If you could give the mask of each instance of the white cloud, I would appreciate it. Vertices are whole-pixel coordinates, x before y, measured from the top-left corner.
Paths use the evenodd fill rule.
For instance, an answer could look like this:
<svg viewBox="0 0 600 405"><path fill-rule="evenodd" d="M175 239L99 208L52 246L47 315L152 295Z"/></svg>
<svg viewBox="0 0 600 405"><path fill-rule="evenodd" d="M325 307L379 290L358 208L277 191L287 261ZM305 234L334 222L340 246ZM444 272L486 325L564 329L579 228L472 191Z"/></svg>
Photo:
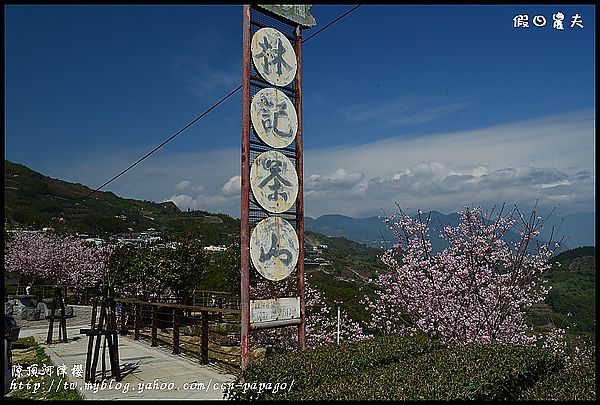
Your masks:
<svg viewBox="0 0 600 405"><path fill-rule="evenodd" d="M186 207L191 207L192 201L193 203L193 199L191 196L184 194L180 194L178 195L174 195L165 200L167 201L171 201L177 205L182 210L188 208Z"/></svg>
<svg viewBox="0 0 600 405"><path fill-rule="evenodd" d="M367 122L371 122L377 125L414 125L421 124L435 120L449 114L464 110L470 105L472 97L454 100L450 99L446 96L402 96L385 102L365 103L349 106L342 107L341 113L349 123Z"/></svg>
<svg viewBox="0 0 600 405"><path fill-rule="evenodd" d="M200 210L218 213L224 213L235 214L235 209L236 207L239 213L239 196L208 195L200 194L195 197L185 194L180 194L178 195L174 195L166 199L166 201L171 201L176 204L179 209L183 211L187 210L188 208L194 210Z"/></svg>
<svg viewBox="0 0 600 405"><path fill-rule="evenodd" d="M394 210L394 201L412 209L433 209L449 212L459 210L467 203L489 204L506 202L531 205L538 197L541 204L556 206L559 211L594 211L594 186L595 182L594 161L594 112L589 110L552 116L480 129L415 137L390 137L384 140L360 146L347 146L305 151L305 173L326 173L342 166L352 172L362 173L366 180L361 183L363 194L329 193L326 199L318 193L306 193L305 207L307 215L314 216L334 212L354 216L376 215L379 209Z"/></svg>
<svg viewBox="0 0 600 405"><path fill-rule="evenodd" d="M123 197L161 202L168 200L174 201L181 209L191 208L214 212L222 212L239 216L239 195L224 195L222 188L226 181L239 174L240 151L236 148L172 154L158 154L140 164L135 168L108 185L105 189ZM134 154L114 153L109 155L103 154L88 156L63 169L64 173L56 172L51 174L67 181L81 182L92 187L102 184L113 175L115 168L125 167L140 157Z"/></svg>
<svg viewBox="0 0 600 405"><path fill-rule="evenodd" d="M369 181L366 194L375 196L375 200L382 204L382 208L389 206L389 201L403 201L410 204L412 209L432 209L452 211L461 207L457 204L468 204L472 203L490 205L504 202L531 205L536 199L540 199L541 205L547 207L566 200L562 195L569 195L575 200L580 199L579 193L593 185L588 182L577 180L575 176L570 176L554 168L540 168L525 166L485 171L480 168L476 171L452 172L445 166L437 161L429 164L423 163L408 169L402 173L383 178L374 178ZM437 205L431 206L428 199L433 199ZM421 206L412 206L417 203Z"/></svg>
<svg viewBox="0 0 600 405"><path fill-rule="evenodd" d="M182 181L175 186L176 190L181 191L183 191L191 187L191 182L187 180L184 180Z"/></svg>
<svg viewBox="0 0 600 405"><path fill-rule="evenodd" d="M330 175L325 175L313 174L309 176L307 180L305 180L305 191L318 190L328 190L352 187L357 185L364 177L362 173L348 173L344 168L340 168Z"/></svg>
<svg viewBox="0 0 600 405"><path fill-rule="evenodd" d="M541 206L557 206L557 213L564 215L573 212L594 211L595 164L594 146L595 127L593 111L581 111L480 129L416 137L392 136L384 140L363 145L304 150L305 214L312 217L330 213L339 213L351 216L377 215L380 209L394 210L396 201L406 208L450 212L459 210L465 205L509 204L532 205L539 198ZM223 212L239 217L240 152L238 148L157 155L109 185L107 189L123 197L160 201L172 200L182 209L192 208L215 212ZM64 175L51 173L57 177L96 186L115 174L107 168L126 167L137 156L113 154L82 158L78 166L66 167ZM173 193L173 184L181 185L177 193Z"/></svg>
<svg viewBox="0 0 600 405"><path fill-rule="evenodd" d="M241 175L237 175L232 177L222 186L222 190L225 195L230 195L239 194L241 189Z"/></svg>

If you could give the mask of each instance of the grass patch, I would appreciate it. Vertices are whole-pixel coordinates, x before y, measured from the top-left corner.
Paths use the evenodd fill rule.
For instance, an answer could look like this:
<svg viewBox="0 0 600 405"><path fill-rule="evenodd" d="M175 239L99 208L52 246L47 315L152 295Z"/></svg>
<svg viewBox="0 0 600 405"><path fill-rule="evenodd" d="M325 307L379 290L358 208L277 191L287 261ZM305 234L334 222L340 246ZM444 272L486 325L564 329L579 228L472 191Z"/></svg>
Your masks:
<svg viewBox="0 0 600 405"><path fill-rule="evenodd" d="M66 377L56 375L56 367L52 362L50 358L45 352L43 348L36 343L33 337L28 337L19 339L14 343L12 348L13 358L13 365L20 365L23 370L23 376L12 380L19 386L6 395L7 398L14 399L39 400L84 400L78 389L64 389L64 384ZM28 375L27 368L35 364L39 370L45 366L53 366L51 375Z"/></svg>

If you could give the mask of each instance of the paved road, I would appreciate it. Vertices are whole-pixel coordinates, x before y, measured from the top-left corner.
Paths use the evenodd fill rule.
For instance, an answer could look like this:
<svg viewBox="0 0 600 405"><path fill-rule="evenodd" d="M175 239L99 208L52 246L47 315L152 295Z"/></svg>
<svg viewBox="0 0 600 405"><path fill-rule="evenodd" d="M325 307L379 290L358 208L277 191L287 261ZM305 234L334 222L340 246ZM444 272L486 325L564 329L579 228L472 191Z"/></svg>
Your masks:
<svg viewBox="0 0 600 405"><path fill-rule="evenodd" d="M128 337L119 336L119 353L121 372L124 377L119 386L116 381L105 380L105 386L99 384L94 390L85 387L84 378L73 377L71 372L74 365L81 364L85 368L88 337L79 333L79 328L90 328L85 324L72 324L67 326L69 342L46 345L47 327L29 326L21 328L20 337L33 336L51 358L55 365L66 365L68 378L86 399L95 400L128 399L165 399L184 400L223 399L224 385L235 380L233 375L225 374L215 367L202 365L190 359L169 353L166 349L151 346L144 342L134 340ZM54 378L56 384L60 383L60 376ZM108 352L107 348L106 363L109 369ZM101 360L96 370L101 371ZM59 332L55 331L55 340ZM111 372L107 369L107 376Z"/></svg>

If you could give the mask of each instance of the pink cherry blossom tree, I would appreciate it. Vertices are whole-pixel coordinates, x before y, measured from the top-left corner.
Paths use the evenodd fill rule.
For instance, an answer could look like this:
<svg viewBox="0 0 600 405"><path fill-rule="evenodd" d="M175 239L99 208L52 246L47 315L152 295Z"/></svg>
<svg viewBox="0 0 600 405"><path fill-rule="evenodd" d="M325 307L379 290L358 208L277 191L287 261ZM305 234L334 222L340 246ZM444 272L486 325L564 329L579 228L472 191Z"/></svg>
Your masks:
<svg viewBox="0 0 600 405"><path fill-rule="evenodd" d="M516 207L504 216L504 205L500 211L485 218L480 207L462 210L458 226L443 226L440 236L448 242L448 247L434 255L429 237L431 217L423 218L419 211L418 219L413 219L401 210L396 215L383 219L398 239L397 243L380 257L390 271L379 276L376 281L378 289L375 299L364 298L373 315L371 327L385 333L401 335L422 332L438 338L449 345L477 343L504 343L529 344L540 338L532 335L525 319L525 313L534 304L543 300L551 287L547 287L543 275L550 267L548 260L553 253L549 242L541 243L536 240L545 221L533 210L529 218L525 218ZM518 229L520 237L516 242L509 242L507 236L510 229Z"/></svg>
<svg viewBox="0 0 600 405"><path fill-rule="evenodd" d="M112 246L93 246L80 239L70 236L63 236L33 232L21 232L12 236L5 246L5 271L10 272L16 272L26 277L39 280L43 279L56 284L57 286L72 285L79 287L91 286L105 274L108 262L113 250Z"/></svg>

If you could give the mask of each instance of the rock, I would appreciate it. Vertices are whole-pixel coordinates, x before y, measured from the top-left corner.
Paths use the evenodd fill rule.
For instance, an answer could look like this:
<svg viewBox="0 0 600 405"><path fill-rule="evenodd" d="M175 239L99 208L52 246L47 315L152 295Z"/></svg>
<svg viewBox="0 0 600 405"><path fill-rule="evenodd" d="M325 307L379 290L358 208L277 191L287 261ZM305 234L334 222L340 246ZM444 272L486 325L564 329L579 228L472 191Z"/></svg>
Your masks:
<svg viewBox="0 0 600 405"><path fill-rule="evenodd" d="M12 304L13 308L13 311L15 311L15 313L19 313L23 310L22 309L26 308L26 307L20 300L15 298L11 301L8 301Z"/></svg>
<svg viewBox="0 0 600 405"><path fill-rule="evenodd" d="M44 302L39 302L37 306L37 308L40 312L40 316L44 318L50 315L50 311Z"/></svg>
<svg viewBox="0 0 600 405"><path fill-rule="evenodd" d="M233 354L237 354L241 353L241 351L240 347L228 346L220 346L218 350L227 353ZM252 353L253 356L254 354L254 352L260 349L255 349Z"/></svg>
<svg viewBox="0 0 600 405"><path fill-rule="evenodd" d="M39 302L37 305L36 309L40 312L40 315L43 319L47 316L51 315L52 303L49 304L45 302L48 299L44 299L43 302ZM68 317L73 317L74 315L74 307L69 305L65 305L65 316ZM57 309L55 309L55 316L60 315L60 311L57 307Z"/></svg>
<svg viewBox="0 0 600 405"><path fill-rule="evenodd" d="M36 308L23 308L21 312L21 319L24 319L30 321L36 321L40 319L40 310Z"/></svg>
<svg viewBox="0 0 600 405"><path fill-rule="evenodd" d="M33 304L34 296L32 295L15 295L14 297L15 301L19 302L19 305L23 307L35 307L34 302Z"/></svg>

